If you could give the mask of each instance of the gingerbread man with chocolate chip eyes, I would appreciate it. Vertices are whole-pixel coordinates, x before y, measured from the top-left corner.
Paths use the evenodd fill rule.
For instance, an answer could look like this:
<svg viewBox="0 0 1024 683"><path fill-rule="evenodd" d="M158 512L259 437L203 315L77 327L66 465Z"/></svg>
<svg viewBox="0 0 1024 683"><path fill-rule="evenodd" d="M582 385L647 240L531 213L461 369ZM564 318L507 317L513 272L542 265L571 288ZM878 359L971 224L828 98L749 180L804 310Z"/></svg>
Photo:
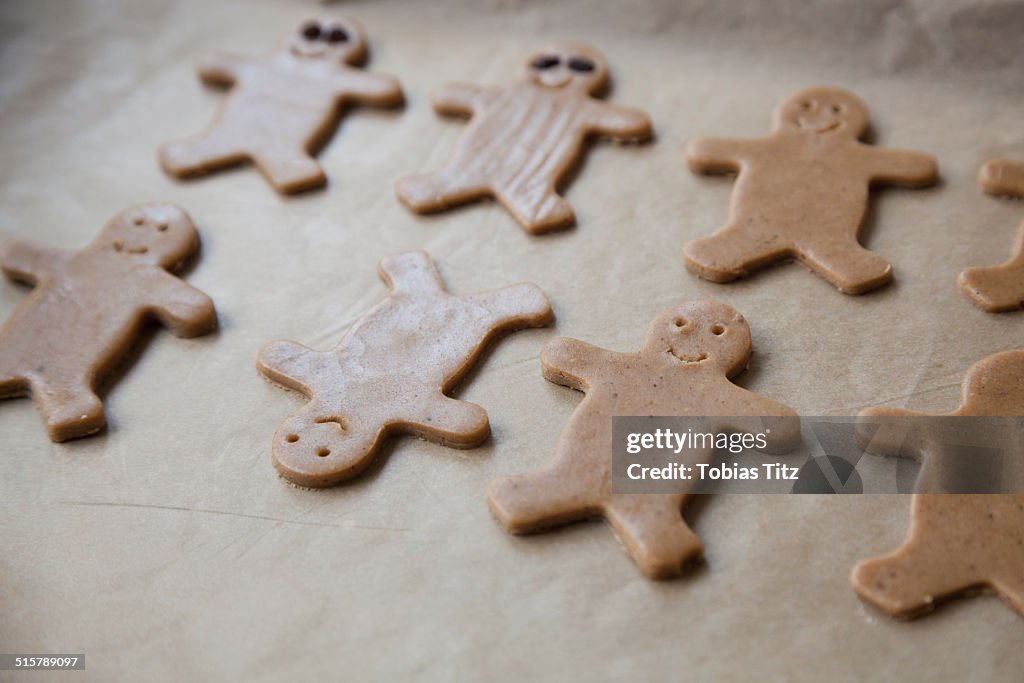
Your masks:
<svg viewBox="0 0 1024 683"><path fill-rule="evenodd" d="M886 284L892 280L892 268L884 258L862 247L857 239L867 210L869 187L882 183L914 188L929 186L937 180L937 163L932 156L916 152L872 147L859 141L868 128L868 109L856 95L838 88L816 87L796 93L776 110L774 130L768 137L753 139L698 139L691 142L686 152L691 170L702 173L738 173L727 226L710 236L690 242L683 248L687 268L698 276L716 282L727 282L786 258L796 258L846 294L860 294Z"/></svg>
<svg viewBox="0 0 1024 683"><path fill-rule="evenodd" d="M209 297L168 272L175 270L200 247L198 234L186 212L171 204L148 204L124 210L109 221L92 244L78 252L64 252L21 240L0 244L0 266L6 276L35 286L0 328L0 399L31 394L44 419L50 439L58 442L99 432L106 424L103 404L95 387L129 351L145 321L153 318L180 337L195 337L211 331L216 325L215 307Z"/></svg>
<svg viewBox="0 0 1024 683"><path fill-rule="evenodd" d="M745 319L731 307L715 302L692 302L667 311L651 322L643 349L632 353L616 353L569 338L554 339L545 346L541 359L545 379L586 393L557 443L553 464L540 472L500 479L490 485L487 496L493 513L507 530L514 534L533 533L598 515L607 519L629 555L649 578L661 579L681 575L686 565L702 555L702 544L683 519L681 510L692 494L685 492L666 494L612 493L612 416L721 416L710 424L719 431L759 432L766 416L771 423L766 452L785 453L800 442L799 419L791 408L743 389L729 380L746 368L751 352L751 335Z"/></svg>
<svg viewBox="0 0 1024 683"><path fill-rule="evenodd" d="M213 126L198 136L163 146L158 154L163 168L171 175L182 178L206 174L250 159L280 193L293 193L325 185L324 171L313 156L331 135L347 103L386 108L400 105L404 99L396 79L355 68L365 60L366 49L363 29L352 19L311 21L301 26L283 50L267 58L220 56L199 63L199 76L206 84L233 87Z"/></svg>
<svg viewBox="0 0 1024 683"><path fill-rule="evenodd" d="M567 227L575 221L571 205L557 193L559 183L581 155L584 140L589 134L625 141L642 141L651 137L651 124L646 112L611 104L592 97L607 86L608 71L605 59L597 50L583 44L563 43L531 55L526 62L526 79L507 87L489 87L465 84L447 85L433 97L433 106L439 113L472 117L452 160L440 170L401 179L395 185L399 199L416 213L436 212L488 196L498 199L528 233L536 234Z"/></svg>

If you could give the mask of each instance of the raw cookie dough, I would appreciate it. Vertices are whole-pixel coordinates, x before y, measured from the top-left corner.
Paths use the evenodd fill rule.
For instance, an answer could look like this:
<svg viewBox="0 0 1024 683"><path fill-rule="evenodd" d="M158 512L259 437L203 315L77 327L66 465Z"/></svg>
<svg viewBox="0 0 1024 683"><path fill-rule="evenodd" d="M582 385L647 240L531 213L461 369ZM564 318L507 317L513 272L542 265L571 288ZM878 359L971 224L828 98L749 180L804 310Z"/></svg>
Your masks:
<svg viewBox="0 0 1024 683"><path fill-rule="evenodd" d="M893 615L914 616L932 610L938 601L984 587L992 588L1015 609L1024 615L1024 495L940 494L913 494L910 529L905 545L889 555L863 561L854 567L850 580L861 597ZM963 382L961 406L948 416L1021 415L1024 410L1024 351L1009 351L985 358L968 369ZM915 457L926 464L933 455L927 434L918 434L916 438L879 448L875 439L872 451ZM864 418L926 414L883 406L863 411Z"/></svg>
<svg viewBox="0 0 1024 683"><path fill-rule="evenodd" d="M267 378L312 399L280 426L273 440L273 462L282 476L297 485L324 488L355 476L372 462L384 440L395 433L411 433L448 446L466 448L480 444L489 434L488 416L482 407L446 396L475 362L485 344L500 333L519 328L545 326L552 318L552 310L542 291L533 284L521 284L479 294L449 295L428 254L412 252L384 258L379 265L379 274L391 290L388 297L356 323L334 350L319 352L290 341L275 341L262 349L256 366Z"/></svg>
<svg viewBox="0 0 1024 683"><path fill-rule="evenodd" d="M396 184L396 193L404 204L417 213L436 212L490 195L498 199L527 232L535 234L570 226L575 218L570 204L557 193L560 182L582 154L585 136L596 135L628 141L647 140L651 135L651 123L646 112L613 104L591 97L604 89L609 75L604 56L591 46L565 42L531 54L526 61L526 79L507 87L492 87L467 84L449 84L434 95L432 104L439 113L472 117L452 160L444 168L430 173L402 178Z"/></svg>
<svg viewBox="0 0 1024 683"><path fill-rule="evenodd" d="M1014 256L1008 261L998 266L969 268L959 275L959 284L964 294L979 307L990 312L1006 312L1024 307L1024 225L1022 223L1013 250ZM984 165L979 175L979 182L986 192L997 196L1024 197L1024 164L1003 160L993 160Z"/></svg>
<svg viewBox="0 0 1024 683"><path fill-rule="evenodd" d="M35 286L32 292L23 300L0 329L0 399L30 394L41 412L51 441L62 441L99 432L106 424L103 403L96 393L96 386L131 348L145 319L154 318L180 337L195 337L211 331L216 325L215 307L209 297L170 273L199 248L199 237L187 213L171 204L146 204L125 210L110 219L92 244L79 252L65 252L23 241L10 241L0 247L0 264L6 276Z"/></svg>
<svg viewBox="0 0 1024 683"><path fill-rule="evenodd" d="M366 53L364 31L353 19L310 20L299 27L285 48L268 58L253 58L224 55L201 61L197 68L201 79L209 85L230 86L231 91L212 127L196 137L164 145L158 155L165 171L179 178L203 175L250 159L280 193L293 193L325 185L326 179L320 164L311 156L325 144L333 132L346 105L352 103L378 107L396 107L404 101L398 81L389 76L370 73L354 66L363 63Z"/></svg>
<svg viewBox="0 0 1024 683"><path fill-rule="evenodd" d="M559 439L553 464L543 471L496 480L489 486L488 497L492 512L507 530L516 534L536 532L594 516L605 517L628 553L648 578L674 578L702 554L702 544L682 518L682 509L691 494L612 494L611 487L612 416L776 416L767 439L769 453L784 453L799 443L799 420L791 408L742 389L728 380L746 369L751 351L750 330L744 318L731 307L715 302L690 302L664 312L650 324L643 349L632 353L616 353L569 338L557 338L546 345L542 354L543 374L548 380L586 393ZM745 425L725 420L720 428L746 431Z"/></svg>
<svg viewBox="0 0 1024 683"><path fill-rule="evenodd" d="M727 225L710 236L689 242L684 249L685 264L692 273L715 282L729 282L783 259L794 257L847 294L860 294L889 283L893 269L885 259L859 245L858 237L866 211L870 186L884 183L916 188L932 185L938 177L935 158L916 152L877 148L858 142L868 129L868 109L856 95L838 88L818 87L800 91L781 104L775 112L773 133L767 137L755 139L696 139L689 144L686 153L691 170L702 173L738 173Z"/></svg>

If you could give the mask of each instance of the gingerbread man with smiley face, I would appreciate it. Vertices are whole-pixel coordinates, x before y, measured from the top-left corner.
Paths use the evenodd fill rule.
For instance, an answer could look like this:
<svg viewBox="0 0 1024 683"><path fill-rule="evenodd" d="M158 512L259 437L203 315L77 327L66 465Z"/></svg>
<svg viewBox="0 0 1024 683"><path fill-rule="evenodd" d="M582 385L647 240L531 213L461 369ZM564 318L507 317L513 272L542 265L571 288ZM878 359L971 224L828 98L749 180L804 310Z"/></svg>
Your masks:
<svg viewBox="0 0 1024 683"><path fill-rule="evenodd" d="M650 324L643 349L633 353L611 352L574 339L558 338L547 344L541 355L545 379L586 393L558 442L553 464L541 472L495 480L488 489L491 510L506 529L515 534L535 532L598 515L607 519L629 555L650 578L669 578L679 575L687 564L702 554L702 544L683 520L682 509L691 494L684 492L668 494L612 493L612 416L722 416L716 430L750 432L752 423L772 415L767 452L784 453L800 441L799 419L791 408L741 388L729 380L746 368L751 351L750 330L744 318L731 307L715 302L693 302L666 311Z"/></svg>
<svg viewBox="0 0 1024 683"><path fill-rule="evenodd" d="M179 178L203 175L250 159L280 193L293 193L321 186L327 182L322 168L312 156L327 140L335 127L345 105L353 103L377 107L395 107L404 101L399 83L390 76L373 74L355 67L365 60L366 48L363 29L350 18L319 22L313 21L303 24L284 50L264 59L222 56L201 62L198 67L200 78L209 85L232 86L232 90L214 124L200 136L165 145L158 155L165 171Z"/></svg>
<svg viewBox="0 0 1024 683"><path fill-rule="evenodd" d="M687 243L684 252L687 268L702 278L718 282L728 282L783 259L794 257L847 294L860 294L891 282L893 269L885 259L859 245L858 237L867 207L869 187L881 183L913 188L927 187L937 180L937 164L933 156L911 151L874 148L859 141L868 128L868 109L853 93L838 88L818 87L798 92L777 108L773 133L765 138L744 140L724 139L700 139L692 141L686 151L691 170L703 173L738 173L728 224L713 235Z"/></svg>
<svg viewBox="0 0 1024 683"><path fill-rule="evenodd" d="M51 441L62 441L95 433L106 425L103 404L94 387L130 349L144 321L154 318L180 337L195 337L210 331L216 326L216 315L211 298L170 273L199 248L199 236L186 212L170 204L147 204L123 211L110 220L91 246L71 254L23 241L11 241L0 247L0 265L7 277L34 285L34 289L0 328L0 399L31 394L44 418Z"/></svg>
<svg viewBox="0 0 1024 683"><path fill-rule="evenodd" d="M601 101L592 96L606 87L609 76L606 61L598 51L586 45L563 43L535 53L526 60L526 79L505 88L460 84L450 84L434 95L433 104L438 113L473 117L452 159L444 168L430 173L403 178L396 183L397 195L409 208L418 213L436 212L488 196L498 199L528 233L536 234L565 227L574 221L573 209L557 192L558 185L581 154L584 139L590 134L626 141L640 141L651 137L651 124L647 113Z"/></svg>

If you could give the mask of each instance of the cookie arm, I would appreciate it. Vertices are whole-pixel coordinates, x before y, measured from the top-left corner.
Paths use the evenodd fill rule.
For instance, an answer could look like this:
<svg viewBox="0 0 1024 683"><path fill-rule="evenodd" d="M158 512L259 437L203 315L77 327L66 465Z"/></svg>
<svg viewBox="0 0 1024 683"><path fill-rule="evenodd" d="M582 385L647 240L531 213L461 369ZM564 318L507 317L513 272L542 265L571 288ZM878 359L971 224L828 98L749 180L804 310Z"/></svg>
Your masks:
<svg viewBox="0 0 1024 683"><path fill-rule="evenodd" d="M1003 159L996 159L988 162L983 166L979 174L979 182L985 192L993 195L1004 196L1024 197L1024 163L1010 161Z"/></svg>
<svg viewBox="0 0 1024 683"><path fill-rule="evenodd" d="M342 97L366 105L378 107L394 107L403 103L404 95L398 80L390 75L370 73L359 69L347 69L339 84L339 91Z"/></svg>
<svg viewBox="0 0 1024 683"><path fill-rule="evenodd" d="M258 371L272 381L289 388L311 396L315 393L314 389L315 381L320 374L321 363L325 354L293 341L281 340L268 343L260 351L256 363Z"/></svg>
<svg viewBox="0 0 1024 683"><path fill-rule="evenodd" d="M472 84L460 83L451 83L443 86L432 94L431 102L435 110L442 114L460 116L472 116L483 103L494 95L496 91L492 89Z"/></svg>
<svg viewBox="0 0 1024 683"><path fill-rule="evenodd" d="M34 284L56 271L68 256L62 252L30 242L18 240L13 240L0 245L0 267L6 276L14 280L30 284Z"/></svg>
<svg viewBox="0 0 1024 683"><path fill-rule="evenodd" d="M237 80L239 72L244 60L236 56L224 54L214 54L199 60L195 66L202 82L208 85L230 85Z"/></svg>
<svg viewBox="0 0 1024 683"><path fill-rule="evenodd" d="M610 355L608 351L575 339L561 337L548 342L542 350L541 359L543 375L548 381L582 391L587 387L586 376L592 367L602 365L611 360L604 358Z"/></svg>
<svg viewBox="0 0 1024 683"><path fill-rule="evenodd" d="M699 138L690 141L687 145L685 153L689 167L692 172L710 174L736 172L740 170L741 165L746 154L746 149L752 142L748 140L708 138Z"/></svg>
<svg viewBox="0 0 1024 683"><path fill-rule="evenodd" d="M588 129L594 134L622 140L641 141L649 139L652 135L652 123L647 113L641 110L600 101L593 100L588 115Z"/></svg>
<svg viewBox="0 0 1024 683"><path fill-rule="evenodd" d="M167 272L161 270L146 284L152 288L149 295L152 301L150 309L159 322L177 336L185 338L200 336L214 330L217 321L215 307L209 296Z"/></svg>
<svg viewBox="0 0 1024 683"><path fill-rule="evenodd" d="M881 183L916 188L931 186L938 178L938 165L934 156L914 151L866 147L871 157L871 181L876 184Z"/></svg>

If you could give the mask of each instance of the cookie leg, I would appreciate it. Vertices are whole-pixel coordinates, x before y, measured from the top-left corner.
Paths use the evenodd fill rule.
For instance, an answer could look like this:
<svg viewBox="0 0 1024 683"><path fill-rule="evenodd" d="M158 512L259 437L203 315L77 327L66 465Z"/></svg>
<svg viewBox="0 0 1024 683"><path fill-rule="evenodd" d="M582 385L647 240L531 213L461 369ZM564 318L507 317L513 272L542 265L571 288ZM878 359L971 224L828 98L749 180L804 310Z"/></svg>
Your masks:
<svg viewBox="0 0 1024 683"><path fill-rule="evenodd" d="M888 613L898 616L912 616L932 610L936 602L944 598L952 596L980 583L978 577L959 570L956 562L944 562L944 556L950 550L942 548L932 551L922 542L904 547L887 556L866 560L855 566L851 574L851 580L855 589L860 596Z"/></svg>
<svg viewBox="0 0 1024 683"><path fill-rule="evenodd" d="M604 505L605 515L626 551L648 577L655 579L672 578L681 575L686 567L702 555L703 548L699 539L689 528L682 517L680 496L668 495L619 494Z"/></svg>
<svg viewBox="0 0 1024 683"><path fill-rule="evenodd" d="M1002 312L1024 307L1024 225L1019 232L1014 248L1015 256L1008 262L998 266L967 269L960 274L959 280L962 291L978 306L991 312Z"/></svg>
<svg viewBox="0 0 1024 683"><path fill-rule="evenodd" d="M28 382L25 378L14 373L6 373L0 370L0 399L25 395L29 390L29 386Z"/></svg>
<svg viewBox="0 0 1024 683"><path fill-rule="evenodd" d="M892 267L883 257L862 247L858 242L835 242L809 246L804 249L797 249L797 258L813 271L836 286L842 292L853 295L865 293L889 283L892 279Z"/></svg>
<svg viewBox="0 0 1024 683"><path fill-rule="evenodd" d="M248 154L235 135L224 132L222 128L214 128L199 136L166 144L160 148L159 159L164 170L175 177L184 178L202 175L243 162L248 158Z"/></svg>
<svg viewBox="0 0 1024 683"><path fill-rule="evenodd" d="M538 234L571 226L575 219L571 204L549 187L523 188L512 186L496 188L496 194L499 200L515 217L524 229L531 234Z"/></svg>
<svg viewBox="0 0 1024 683"><path fill-rule="evenodd" d="M478 300L486 307L489 315L478 322L484 329L485 334L496 327L523 325L544 325L553 317L550 304L540 287L529 283L524 283L488 292L470 295L466 298Z"/></svg>
<svg viewBox="0 0 1024 683"><path fill-rule="evenodd" d="M489 485L487 493L489 507L496 518L511 534L534 533L598 515L600 511L596 493L590 483L580 479L567 467L557 467L549 470L497 479Z"/></svg>
<svg viewBox="0 0 1024 683"><path fill-rule="evenodd" d="M72 384L47 384L40 380L33 380L31 384L31 393L44 420L51 441L60 442L96 433L105 427L106 421L102 402L85 381Z"/></svg>
<svg viewBox="0 0 1024 683"><path fill-rule="evenodd" d="M723 228L711 235L687 243L683 249L685 264L689 271L706 280L722 283L738 279L791 255L790 245L775 233L767 229L757 230L735 224Z"/></svg>
<svg viewBox="0 0 1024 683"><path fill-rule="evenodd" d="M997 577L991 580L991 584L995 591L1013 607L1017 611L1024 615L1024 577L1019 575L1013 576Z"/></svg>
<svg viewBox="0 0 1024 683"><path fill-rule="evenodd" d="M404 177L398 180L395 185L396 193L402 203L416 213L429 213L442 211L455 206L474 201L490 194L489 188L478 180L460 172L453 167L447 167L434 172Z"/></svg>
<svg viewBox="0 0 1024 683"><path fill-rule="evenodd" d="M326 184L326 177L320 164L302 150L295 151L277 151L273 153L259 152L253 154L253 161L270 183L281 193L290 194L320 187Z"/></svg>

